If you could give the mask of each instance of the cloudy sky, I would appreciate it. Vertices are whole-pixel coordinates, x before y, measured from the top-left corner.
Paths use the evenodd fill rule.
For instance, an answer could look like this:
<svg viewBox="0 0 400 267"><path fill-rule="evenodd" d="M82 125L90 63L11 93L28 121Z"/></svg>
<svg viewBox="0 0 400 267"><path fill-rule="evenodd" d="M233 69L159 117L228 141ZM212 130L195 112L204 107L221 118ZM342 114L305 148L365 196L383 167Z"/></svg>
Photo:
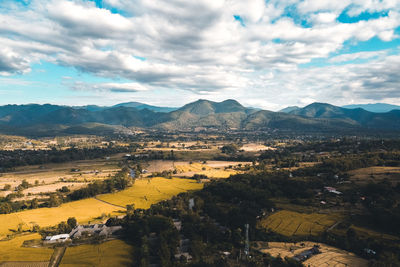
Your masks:
<svg viewBox="0 0 400 267"><path fill-rule="evenodd" d="M121 102L135 101L164 106L179 106L200 98L218 101L233 97L244 105L274 110L291 105L303 106L316 101L338 105L383 102L400 105L400 0L394 0L198 0L85 0L0 0L0 104L45 103L76 105L96 104L109 105Z"/></svg>

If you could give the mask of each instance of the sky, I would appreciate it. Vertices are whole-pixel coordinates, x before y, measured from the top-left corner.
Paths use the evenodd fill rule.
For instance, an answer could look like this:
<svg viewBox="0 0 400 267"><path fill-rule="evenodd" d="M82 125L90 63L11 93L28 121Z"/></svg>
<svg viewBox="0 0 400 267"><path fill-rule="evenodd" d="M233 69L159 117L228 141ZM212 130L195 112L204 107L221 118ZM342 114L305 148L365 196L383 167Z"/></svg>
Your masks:
<svg viewBox="0 0 400 267"><path fill-rule="evenodd" d="M4 0L0 0L0 105L10 104L45 103L68 105L111 105L123 102L136 101L154 105L177 107L201 98L217 101L234 98L246 106L275 110L294 105L304 106L313 102L325 102L340 106L348 104L380 103L400 104L400 0L195 0Z"/></svg>

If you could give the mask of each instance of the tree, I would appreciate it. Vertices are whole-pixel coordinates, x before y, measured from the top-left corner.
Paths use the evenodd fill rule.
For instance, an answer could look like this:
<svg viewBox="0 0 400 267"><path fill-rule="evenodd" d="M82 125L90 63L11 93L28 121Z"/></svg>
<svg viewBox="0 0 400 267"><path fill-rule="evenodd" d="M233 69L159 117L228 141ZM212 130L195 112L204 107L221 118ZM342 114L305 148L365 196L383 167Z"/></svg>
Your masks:
<svg viewBox="0 0 400 267"><path fill-rule="evenodd" d="M75 217L70 217L69 219L68 217L67 223L70 228L71 228L71 230L77 226L77 221Z"/></svg>
<svg viewBox="0 0 400 267"><path fill-rule="evenodd" d="M39 199L35 198L31 201L31 209L35 209L38 208L39 205L38 200Z"/></svg>
<svg viewBox="0 0 400 267"><path fill-rule="evenodd" d="M238 149L236 145L232 144L228 144L230 145L225 145L221 148L221 152L227 154L234 154L236 153Z"/></svg>
<svg viewBox="0 0 400 267"><path fill-rule="evenodd" d="M0 214L6 214L11 212L12 210L12 206L8 203L0 203Z"/></svg>
<svg viewBox="0 0 400 267"><path fill-rule="evenodd" d="M48 202L48 206L51 207L55 207L59 206L62 202L60 198L55 194L51 194L53 195L50 195L50 198Z"/></svg>
<svg viewBox="0 0 400 267"><path fill-rule="evenodd" d="M11 185L9 184L5 184L3 188L4 191L7 191L11 189Z"/></svg>

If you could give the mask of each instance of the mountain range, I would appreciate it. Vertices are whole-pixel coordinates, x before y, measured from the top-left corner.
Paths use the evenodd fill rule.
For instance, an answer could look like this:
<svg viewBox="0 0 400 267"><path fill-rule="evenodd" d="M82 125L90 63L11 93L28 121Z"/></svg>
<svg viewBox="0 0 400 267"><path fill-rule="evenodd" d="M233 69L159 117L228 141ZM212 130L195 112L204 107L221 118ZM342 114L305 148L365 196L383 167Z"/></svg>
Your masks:
<svg viewBox="0 0 400 267"><path fill-rule="evenodd" d="M384 113L389 112L393 110L400 110L400 106L396 105L389 104L383 103L375 103L371 104L354 104L342 106L343 108L352 109L362 108L364 110L376 113ZM296 106L290 106L280 110L280 112L290 113L291 112L295 110L301 109L300 107Z"/></svg>
<svg viewBox="0 0 400 267"><path fill-rule="evenodd" d="M400 110L400 106L399 105L395 105L383 103L376 103L372 104L355 104L342 106L342 107L350 109L361 108L368 111L372 112L381 113L385 113L394 110Z"/></svg>
<svg viewBox="0 0 400 267"><path fill-rule="evenodd" d="M26 105L8 105L0 107L0 132L9 134L38 135L69 134L104 134L128 131L139 128L144 129L154 129L170 131L217 130L240 130L310 132L327 132L331 133L346 131L400 131L400 110L394 110L384 113L376 113L367 111L361 108L349 109L322 103L314 103L302 108L293 108L284 112L275 112L244 107L238 101L229 99L221 102L216 102L205 100L199 100L179 108L170 108L158 107L135 102L124 103L109 107L92 106L74 107L45 104L45 105L32 104Z"/></svg>

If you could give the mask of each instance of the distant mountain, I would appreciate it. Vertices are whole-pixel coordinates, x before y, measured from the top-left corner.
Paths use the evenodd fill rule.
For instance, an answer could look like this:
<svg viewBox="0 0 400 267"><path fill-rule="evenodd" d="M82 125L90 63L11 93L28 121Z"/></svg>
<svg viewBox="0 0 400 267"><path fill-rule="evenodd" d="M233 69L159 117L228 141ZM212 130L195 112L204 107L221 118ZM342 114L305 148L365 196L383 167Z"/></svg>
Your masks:
<svg viewBox="0 0 400 267"><path fill-rule="evenodd" d="M297 110L301 108L297 106L290 106L285 108L284 108L279 111L280 112L289 113L295 110Z"/></svg>
<svg viewBox="0 0 400 267"><path fill-rule="evenodd" d="M366 131L400 131L400 110L395 110L385 113L373 113L360 108L352 109L343 108L323 103L314 103L303 108L294 109L287 113L253 109L245 107L235 100L227 100L220 102L216 102L205 100L198 100L173 111L167 112L157 112L147 108L141 108L147 104L137 103L125 103L110 107L89 106L79 107L71 107L46 104L42 105L33 104L27 105L12 105L0 106L0 132L10 134L32 135L81 134L104 134L129 132L137 128L147 128L174 131L192 131L197 128L224 130L273 131L278 130L296 132L333 132Z"/></svg>
<svg viewBox="0 0 400 267"><path fill-rule="evenodd" d="M394 110L400 110L400 106L396 105L387 104L383 103L376 103L374 104L355 104L342 106L343 108L352 109L361 108L368 111L378 113L385 113Z"/></svg>
<svg viewBox="0 0 400 267"><path fill-rule="evenodd" d="M171 107L164 107L154 106L137 102L129 102L125 103L121 103L113 106L114 107L130 107L135 108L140 110L145 109L147 109L156 112L162 112L166 113L177 110L179 108Z"/></svg>
<svg viewBox="0 0 400 267"><path fill-rule="evenodd" d="M351 109L343 108L324 103L313 103L303 108L289 112L291 113L289 114L310 118L340 119L357 125L364 128L375 129L396 130L400 129L400 110L395 110L385 113L375 113L367 111L361 108Z"/></svg>

